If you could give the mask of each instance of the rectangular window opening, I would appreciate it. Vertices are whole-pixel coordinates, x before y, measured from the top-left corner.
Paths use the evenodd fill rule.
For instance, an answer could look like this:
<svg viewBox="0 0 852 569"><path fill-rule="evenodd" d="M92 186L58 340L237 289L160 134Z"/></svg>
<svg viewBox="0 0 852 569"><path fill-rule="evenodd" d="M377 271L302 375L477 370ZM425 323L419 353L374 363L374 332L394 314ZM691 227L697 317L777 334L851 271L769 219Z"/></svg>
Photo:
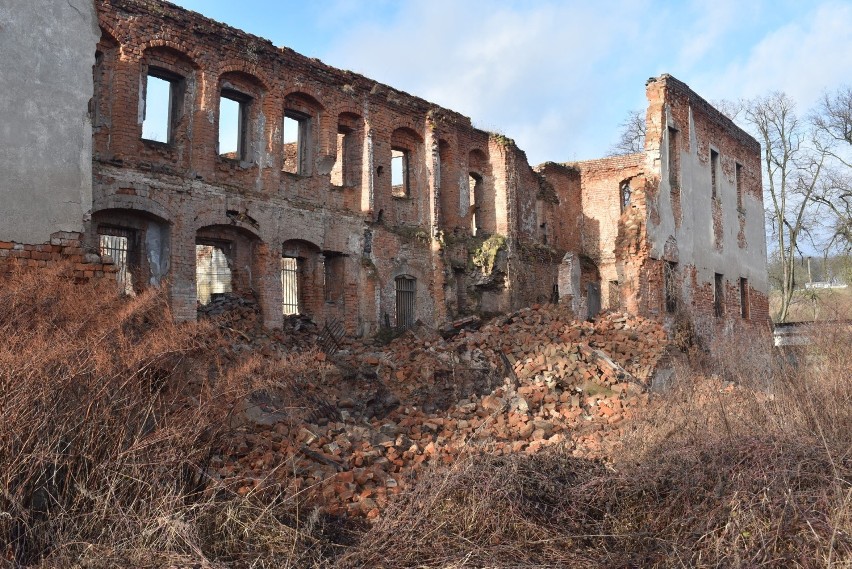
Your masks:
<svg viewBox="0 0 852 569"><path fill-rule="evenodd" d="M482 177L478 174L470 172L468 178L468 182L469 186L468 190L470 203L471 219L471 234L475 236L479 235L482 231L481 223L482 217L477 215L480 200L482 199ZM466 214L466 212L461 213Z"/></svg>
<svg viewBox="0 0 852 569"><path fill-rule="evenodd" d="M711 195L713 199L719 199L718 185L719 153L711 148L710 153L711 184Z"/></svg>
<svg viewBox="0 0 852 569"><path fill-rule="evenodd" d="M298 259L293 257L282 257L281 262L282 305L283 315L295 315L300 314L300 305L299 298L300 294L299 279L299 266Z"/></svg>
<svg viewBox="0 0 852 569"><path fill-rule="evenodd" d="M664 261L664 272L663 276L665 311L668 313L673 313L677 311L679 297L677 279L677 263L670 261Z"/></svg>
<svg viewBox="0 0 852 569"><path fill-rule="evenodd" d="M283 171L289 173L297 175L306 175L307 171L307 136L309 124L309 117L300 113L286 111L283 126L284 160Z"/></svg>
<svg viewBox="0 0 852 569"><path fill-rule="evenodd" d="M352 147L353 141L352 131L341 126L337 135L337 158L330 175L332 185L340 187L346 187L355 185L351 162L349 154L353 151Z"/></svg>
<svg viewBox="0 0 852 569"><path fill-rule="evenodd" d="M396 149L392 149L391 166L391 172L392 194L395 197L409 197L409 152L406 150Z"/></svg>
<svg viewBox="0 0 852 569"><path fill-rule="evenodd" d="M677 129L673 127L668 127L668 167L669 183L672 188L679 188L679 172L680 168L679 159L679 133Z"/></svg>
<svg viewBox="0 0 852 569"><path fill-rule="evenodd" d="M737 206L738 210L742 212L743 210L742 184L743 168L741 163L735 163L735 181L737 201Z"/></svg>
<svg viewBox="0 0 852 569"><path fill-rule="evenodd" d="M741 317L744 319L749 319L750 317L749 293L748 286L748 282L747 278L740 278L739 283L740 293L740 297Z"/></svg>
<svg viewBox="0 0 852 569"><path fill-rule="evenodd" d="M232 274L228 258L230 250L230 243L225 242L217 243L196 243L196 269L197 299L200 304L206 305L218 295L232 292Z"/></svg>
<svg viewBox="0 0 852 569"><path fill-rule="evenodd" d="M135 260L135 232L129 229L105 227L100 227L98 231L99 241L99 251L102 256L106 255L110 257L117 269L116 278L121 287L122 292L129 295L134 295L133 280L133 267Z"/></svg>
<svg viewBox="0 0 852 569"><path fill-rule="evenodd" d="M455 284L456 288L457 312L458 315L466 314L468 309L466 277L465 270L457 267L454 271Z"/></svg>
<svg viewBox="0 0 852 569"><path fill-rule="evenodd" d="M714 313L717 318L724 316L724 279L722 274L716 273L714 275Z"/></svg>
<svg viewBox="0 0 852 569"><path fill-rule="evenodd" d="M325 301L331 303L342 303L344 295L344 256L339 254L328 254L325 256L324 267L325 291Z"/></svg>
<svg viewBox="0 0 852 569"><path fill-rule="evenodd" d="M167 144L171 143L172 136L174 81L148 72L146 79L144 102L144 111L142 129L142 139Z"/></svg>
<svg viewBox="0 0 852 569"><path fill-rule="evenodd" d="M245 158L246 127L246 118L248 106L248 99L236 92L230 91L223 91L220 97L219 114L219 155L224 158L236 160L241 160Z"/></svg>
<svg viewBox="0 0 852 569"><path fill-rule="evenodd" d="M620 185L620 204L622 213L629 208L631 202L631 198L632 190L629 180L624 180Z"/></svg>

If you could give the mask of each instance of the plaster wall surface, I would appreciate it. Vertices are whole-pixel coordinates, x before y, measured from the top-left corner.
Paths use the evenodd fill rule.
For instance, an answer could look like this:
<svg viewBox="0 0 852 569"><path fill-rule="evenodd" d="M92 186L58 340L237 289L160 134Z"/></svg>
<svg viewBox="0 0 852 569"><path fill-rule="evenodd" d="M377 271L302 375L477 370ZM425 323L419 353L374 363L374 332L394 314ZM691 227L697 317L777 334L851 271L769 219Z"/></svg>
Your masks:
<svg viewBox="0 0 852 569"><path fill-rule="evenodd" d="M95 6L91 0L6 0L0 4L0 115L0 211L0 240L28 243L47 243L56 231L82 231L84 215L89 212L92 198L91 165L92 139L88 105L93 93L92 68L99 35Z"/></svg>
<svg viewBox="0 0 852 569"><path fill-rule="evenodd" d="M712 303L698 301L697 287L713 287L716 274L721 274L727 286L735 289L743 277L755 294L765 296L768 289L759 144L681 82L668 75L648 82L648 137L646 141L646 167L655 181L655 190L648 203L648 239L651 258L674 262L693 271L690 275L682 274L681 287L684 298L691 300L693 313L712 316ZM769 316L760 311L753 311L754 318L763 321ZM728 294L725 301L730 304L738 304L740 299Z"/></svg>

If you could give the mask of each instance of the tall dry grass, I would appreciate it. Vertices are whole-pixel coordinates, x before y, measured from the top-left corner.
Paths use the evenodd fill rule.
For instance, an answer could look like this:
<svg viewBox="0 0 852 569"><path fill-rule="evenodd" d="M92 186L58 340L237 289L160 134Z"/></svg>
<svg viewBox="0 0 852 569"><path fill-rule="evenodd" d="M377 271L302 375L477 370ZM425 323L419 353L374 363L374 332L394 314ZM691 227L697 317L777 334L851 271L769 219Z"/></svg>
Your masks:
<svg viewBox="0 0 852 569"><path fill-rule="evenodd" d="M270 384L288 385L287 367L242 360L225 370L219 363L220 337L212 326L202 323L175 325L162 292L151 290L133 298L122 298L111 281L76 283L63 267L34 272L17 270L0 282L0 461L0 564L58 567L121 567L206 566L301 567L321 563L328 546L322 532L337 531L285 492L240 496L207 474L208 460L224 446L235 405L250 391Z"/></svg>
<svg viewBox="0 0 852 569"><path fill-rule="evenodd" d="M227 345L209 324L173 324L164 296L153 290L134 298L122 298L110 282L75 283L58 270L14 273L0 284L0 565L65 567L852 567L852 391L852 338L847 328L821 334L813 348L794 363L768 350L769 340L748 333L720 341L700 371L679 363L672 389L656 396L644 417L634 423L608 464L574 458L570 446L535 456L471 454L451 466L428 471L367 531L325 516L286 487L286 479L262 481L244 497L209 473L209 458L227 452L235 410L249 393L264 389L304 391L314 365L312 353L274 362L251 355L219 361Z"/></svg>

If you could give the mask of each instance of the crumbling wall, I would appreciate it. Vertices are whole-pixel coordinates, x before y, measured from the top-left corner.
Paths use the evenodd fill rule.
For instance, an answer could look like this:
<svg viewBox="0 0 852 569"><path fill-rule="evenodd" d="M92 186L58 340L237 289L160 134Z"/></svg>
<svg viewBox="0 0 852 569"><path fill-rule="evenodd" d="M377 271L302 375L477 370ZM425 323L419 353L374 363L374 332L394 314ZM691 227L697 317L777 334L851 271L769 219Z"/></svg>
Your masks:
<svg viewBox="0 0 852 569"><path fill-rule="evenodd" d="M756 324L768 323L769 318L765 300L767 291L766 256L760 162L760 146L755 140L681 82L667 75L648 81L647 88L649 106L647 114L646 169L649 173L648 212L648 238L651 259L676 263L682 300L696 322L708 334L725 327L733 319L748 320ZM666 314L665 301L649 303L646 309L650 314ZM748 304L744 311L740 303L741 295L724 291L739 290L741 283L746 283ZM722 308L717 314L715 276L721 274Z"/></svg>
<svg viewBox="0 0 852 569"><path fill-rule="evenodd" d="M469 118L351 72L340 70L159 0L95 0L101 40L85 29L91 9L66 19L53 4L41 11L57 20L78 24L62 53L75 52L74 64L41 79L59 81L63 101L45 101L45 106L62 113L58 138L51 140L50 157L61 161L59 179L46 181L39 158L6 152L7 170L28 178L26 183L3 195L14 207L0 209L13 232L0 238L0 261L17 256L36 266L57 256L72 257L82 278L113 272L132 276L130 288L168 283L174 316L185 321L197 317L197 245L221 248L235 291L258 299L266 326L281 326L285 313L300 312L322 323L339 319L351 333L367 334L419 320L435 325L458 316L495 313L570 296L576 308L615 308L661 316L669 311L667 291L674 281L685 305L712 324L736 313L731 286L750 301L747 318L759 322L767 318L759 154L757 143L677 80L664 76L649 82L646 153L567 165L547 163L534 170L511 138L473 128ZM30 41L24 30L41 16L33 11L16 18L2 42ZM116 269L108 269L97 254L105 241L128 248ZM89 86L80 87L81 76L95 85L86 114ZM706 286L718 282L712 304L706 300ZM43 243L53 235L58 241L49 245L24 245L27 238ZM165 118L153 112L157 100L168 106ZM21 100L13 72L11 101ZM84 231L86 235L54 233L58 229ZM28 133L38 133L45 123L39 119ZM298 302L284 296L298 288ZM34 210L42 217L28 226ZM725 306L717 310L722 287Z"/></svg>
<svg viewBox="0 0 852 569"><path fill-rule="evenodd" d="M645 213L643 196L645 183L644 170L644 154L640 153L579 162L568 164L580 171L581 201L580 242L579 253L598 270L602 308L608 309L628 308L636 311L641 293L637 284L643 256L644 241L641 227Z"/></svg>
<svg viewBox="0 0 852 569"><path fill-rule="evenodd" d="M201 228L232 226L250 234L267 253L252 261L250 275L237 275L240 287L262 299L265 325L278 326L282 320L281 244L299 238L315 248L304 265L314 267L310 286L317 288L302 305L306 313L320 322L333 318L342 320L351 332L368 334L385 325L397 326L400 276L404 286L415 286L413 308L416 319L435 325L465 310L491 312L506 311L548 293L556 271L533 255L512 255L503 247L494 273L477 277L470 268L479 244L494 235L511 243L534 239L539 179L510 140L475 129L466 117L348 71L339 70L175 6L151 0L97 0L102 33L95 70L94 211L97 218L116 210L156 221L166 235L171 300L178 319L195 318L195 245ZM145 129L151 76L168 83L172 102L168 135L154 141ZM225 104L239 108L240 128L222 143L220 130ZM531 293L511 296L512 274L525 275ZM343 293L327 294L331 279L343 279ZM469 273L458 290L456 273L460 268Z"/></svg>

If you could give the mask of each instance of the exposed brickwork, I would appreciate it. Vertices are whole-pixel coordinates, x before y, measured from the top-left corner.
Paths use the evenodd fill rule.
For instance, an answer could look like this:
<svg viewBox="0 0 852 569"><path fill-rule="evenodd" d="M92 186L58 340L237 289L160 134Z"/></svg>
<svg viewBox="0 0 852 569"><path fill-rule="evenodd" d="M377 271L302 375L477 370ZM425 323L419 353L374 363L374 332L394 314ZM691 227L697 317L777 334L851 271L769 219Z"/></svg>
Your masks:
<svg viewBox="0 0 852 569"><path fill-rule="evenodd" d="M744 268L765 250L762 233L759 150L756 143L682 83L666 75L649 81L646 152L569 164L549 162L531 169L524 152L509 138L474 128L467 117L357 74L335 68L159 0L95 0L102 34L93 72L93 205L85 235L47 246L0 243L0 272L15 257L34 267L64 257L79 263L76 276L86 278L116 271L94 255L103 231L124 231L133 245L133 286L168 283L175 317L191 321L197 314L196 246L217 247L225 255L233 291L258 298L265 326L283 324L283 266L296 266L298 309L318 321L340 320L350 333L370 334L383 326L399 326L398 299L410 295L414 318L433 325L471 313L491 314L563 298L579 311L595 306L588 294L600 294L600 305L665 319L665 280L669 279L698 317L729 321L740 315L738 306L728 305L722 318L713 316L706 290L715 273L724 273L726 286L739 286L740 277L751 283L749 320L766 321L765 268ZM157 142L143 137L149 82L155 78L170 85L171 115ZM229 134L235 147L218 147L223 104L238 108L240 128ZM719 157L715 175L720 194L713 200L699 181L709 174L710 149ZM394 181L393 156L404 163L402 179ZM665 267L676 267L676 277L664 277ZM400 297L399 283L414 287Z"/></svg>
<svg viewBox="0 0 852 569"><path fill-rule="evenodd" d="M111 259L105 258L84 248L83 238L81 234L73 232L58 232L51 235L51 239L49 243L35 245L12 242L0 241L0 275L7 274L12 270L13 266L24 267L32 269L43 268L60 262L73 264L73 277L80 280L93 278L112 277L116 271L116 267Z"/></svg>

